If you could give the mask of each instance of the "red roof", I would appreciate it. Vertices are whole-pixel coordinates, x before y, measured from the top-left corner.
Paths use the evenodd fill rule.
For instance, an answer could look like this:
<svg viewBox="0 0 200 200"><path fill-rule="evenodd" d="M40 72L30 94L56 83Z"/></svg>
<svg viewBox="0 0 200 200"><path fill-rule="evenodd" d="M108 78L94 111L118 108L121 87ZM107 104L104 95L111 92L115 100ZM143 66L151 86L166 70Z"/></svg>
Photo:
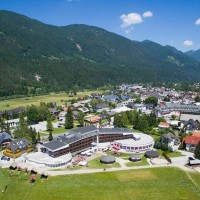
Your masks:
<svg viewBox="0 0 200 200"><path fill-rule="evenodd" d="M163 127L169 128L170 124L166 122L160 122L158 126L158 127L162 127L165 128Z"/></svg>
<svg viewBox="0 0 200 200"><path fill-rule="evenodd" d="M191 144L196 145L200 142L200 137L192 136L186 136L183 141L184 142L187 144Z"/></svg>
<svg viewBox="0 0 200 200"><path fill-rule="evenodd" d="M196 132L193 132L192 136L199 137L200 137L200 132L198 131L194 131Z"/></svg>

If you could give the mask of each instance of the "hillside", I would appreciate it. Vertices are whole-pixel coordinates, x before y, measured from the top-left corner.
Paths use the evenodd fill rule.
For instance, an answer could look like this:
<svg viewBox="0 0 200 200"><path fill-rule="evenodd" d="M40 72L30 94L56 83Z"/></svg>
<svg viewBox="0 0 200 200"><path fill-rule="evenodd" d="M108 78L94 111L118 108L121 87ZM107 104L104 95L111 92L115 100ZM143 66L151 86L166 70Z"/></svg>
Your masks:
<svg viewBox="0 0 200 200"><path fill-rule="evenodd" d="M191 50L184 53L186 54L199 61L200 61L200 49L198 50Z"/></svg>
<svg viewBox="0 0 200 200"><path fill-rule="evenodd" d="M5 96L17 94L32 94L64 90L66 91L85 88L94 88L105 85L114 84L140 82L156 82L163 81L167 82L188 81L195 81L199 80L200 70L200 62L181 52L170 46L163 46L147 40L142 42L132 41L128 39L100 28L84 25L72 25L61 27L47 25L19 14L7 11L0 11L0 96Z"/></svg>

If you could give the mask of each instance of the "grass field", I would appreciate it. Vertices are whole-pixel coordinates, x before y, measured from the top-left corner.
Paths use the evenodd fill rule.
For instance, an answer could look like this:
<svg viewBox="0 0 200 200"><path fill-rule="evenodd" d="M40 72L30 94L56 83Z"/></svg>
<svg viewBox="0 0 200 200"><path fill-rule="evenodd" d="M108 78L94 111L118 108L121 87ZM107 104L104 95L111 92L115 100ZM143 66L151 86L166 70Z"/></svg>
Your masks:
<svg viewBox="0 0 200 200"><path fill-rule="evenodd" d="M128 167L139 166L149 165L149 162L148 164L147 160L145 156L142 156L142 160L141 161L133 162L129 162L125 165Z"/></svg>
<svg viewBox="0 0 200 200"><path fill-rule="evenodd" d="M28 180L28 175L24 175L22 171L19 179L17 174L9 178L8 171L0 169L0 189L3 190L7 184L7 188L4 193L0 192L0 200L41 200L45 199L52 200L96 200L133 200L137 199L142 200L200 200L200 174L196 174L188 173L195 183L194 184L185 172L175 168L155 168L153 169L148 169L134 170L111 172L107 172L91 174L73 175L50 177L47 180L41 181L38 176L34 185L31 185Z"/></svg>
<svg viewBox="0 0 200 200"><path fill-rule="evenodd" d="M66 93L52 94L40 96L30 97L15 99L10 100L0 101L0 111L3 111L19 107L25 107L29 105L39 105L41 101L42 102L47 102L45 103L51 102L55 102L60 105L65 103L63 101L75 98L83 97L83 96L91 94L92 92L95 93L100 93L100 91L86 91L84 92L78 92L77 95L72 96L74 97L68 97L70 96Z"/></svg>

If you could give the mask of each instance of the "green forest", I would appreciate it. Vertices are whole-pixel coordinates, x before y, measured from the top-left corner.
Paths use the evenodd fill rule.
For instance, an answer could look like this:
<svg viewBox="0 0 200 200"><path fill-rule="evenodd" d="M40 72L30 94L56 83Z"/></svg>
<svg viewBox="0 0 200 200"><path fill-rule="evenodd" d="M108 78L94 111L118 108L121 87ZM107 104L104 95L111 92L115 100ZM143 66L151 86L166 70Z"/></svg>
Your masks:
<svg viewBox="0 0 200 200"><path fill-rule="evenodd" d="M8 96L33 95L45 94L54 91L76 91L84 89L94 89L102 86L119 84L124 83L131 83L180 82L184 81L189 83L198 81L200 74L200 62L170 46L163 46L147 40L142 42L132 41L128 39L100 28L86 25L72 25L60 27L44 24L36 20L12 12L4 11L0 11L0 97Z"/></svg>

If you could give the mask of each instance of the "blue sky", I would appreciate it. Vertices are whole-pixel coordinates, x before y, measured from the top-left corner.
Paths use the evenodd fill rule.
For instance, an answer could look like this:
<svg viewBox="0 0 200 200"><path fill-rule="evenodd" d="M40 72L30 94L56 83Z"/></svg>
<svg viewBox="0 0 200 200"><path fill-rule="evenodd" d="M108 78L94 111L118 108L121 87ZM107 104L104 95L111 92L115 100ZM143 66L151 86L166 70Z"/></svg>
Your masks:
<svg viewBox="0 0 200 200"><path fill-rule="evenodd" d="M170 45L175 47L180 50L185 51L193 49L200 49L200 0L0 0L0 10L7 10L16 12L38 20L48 24L63 26L71 24L85 24L100 27L112 32L119 34L132 40L142 41L148 39L163 45Z"/></svg>

